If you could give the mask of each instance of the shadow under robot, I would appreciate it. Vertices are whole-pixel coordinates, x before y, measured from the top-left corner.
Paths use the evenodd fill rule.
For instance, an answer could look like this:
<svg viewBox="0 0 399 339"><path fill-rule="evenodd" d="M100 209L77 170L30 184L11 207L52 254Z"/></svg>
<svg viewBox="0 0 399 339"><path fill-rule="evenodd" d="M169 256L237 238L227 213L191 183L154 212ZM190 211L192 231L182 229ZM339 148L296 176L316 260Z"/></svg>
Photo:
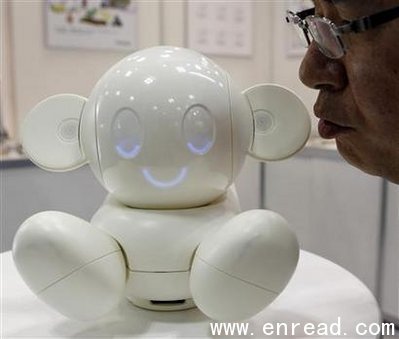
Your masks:
<svg viewBox="0 0 399 339"><path fill-rule="evenodd" d="M50 211L38 213L26 220L18 230L13 246L13 257L18 270L29 287L39 298L64 315L77 319L95 319L113 310L125 296L138 307L155 310L181 310L196 306L210 318L221 321L242 320L253 316L272 302L286 286L297 265L299 249L295 235L281 216L269 210L252 210L241 213L233 183L241 169L247 154L264 161L284 159L296 153L307 141L310 130L310 120L306 108L297 96L285 88L268 84L256 85L242 92L238 90L227 73L212 61L199 53L183 48L160 46L136 52L117 63L99 80L88 99L70 93L52 96L38 104L26 117L21 132L24 149L33 162L44 169L54 171L69 171L88 163L98 180L110 194L90 222L62 212Z"/></svg>

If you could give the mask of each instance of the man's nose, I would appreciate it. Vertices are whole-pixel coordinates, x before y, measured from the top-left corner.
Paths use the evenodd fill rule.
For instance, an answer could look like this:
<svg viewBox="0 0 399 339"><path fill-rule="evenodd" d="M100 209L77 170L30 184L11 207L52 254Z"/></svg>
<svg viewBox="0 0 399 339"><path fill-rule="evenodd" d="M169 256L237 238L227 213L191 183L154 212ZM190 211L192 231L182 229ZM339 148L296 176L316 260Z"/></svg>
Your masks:
<svg viewBox="0 0 399 339"><path fill-rule="evenodd" d="M318 48L315 42L312 42L308 48L307 52L302 61L299 71L300 80L307 86L313 89L325 89L335 91L343 89L347 84L348 82L346 70L343 59L332 59L325 56Z"/></svg>

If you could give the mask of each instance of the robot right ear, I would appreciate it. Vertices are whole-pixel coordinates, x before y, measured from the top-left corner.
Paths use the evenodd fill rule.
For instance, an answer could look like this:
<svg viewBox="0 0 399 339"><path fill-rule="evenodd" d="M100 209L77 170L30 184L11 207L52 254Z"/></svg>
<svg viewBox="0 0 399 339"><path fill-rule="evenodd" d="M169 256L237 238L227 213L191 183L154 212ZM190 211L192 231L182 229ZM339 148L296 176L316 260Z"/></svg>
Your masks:
<svg viewBox="0 0 399 339"><path fill-rule="evenodd" d="M22 145L26 153L34 163L46 170L55 171L68 171L79 167L87 162L86 158L81 149L79 135L80 118L87 99L78 95L68 94L60 94L48 98L39 103L29 112L24 121L21 130Z"/></svg>
<svg viewBox="0 0 399 339"><path fill-rule="evenodd" d="M254 134L253 143L249 151L250 155L263 161L280 160L290 157L301 149L305 144L309 137L311 127L310 118L306 107L301 100L295 93L284 87L273 84L259 84L248 89L243 92L248 100L252 111L254 123Z"/></svg>

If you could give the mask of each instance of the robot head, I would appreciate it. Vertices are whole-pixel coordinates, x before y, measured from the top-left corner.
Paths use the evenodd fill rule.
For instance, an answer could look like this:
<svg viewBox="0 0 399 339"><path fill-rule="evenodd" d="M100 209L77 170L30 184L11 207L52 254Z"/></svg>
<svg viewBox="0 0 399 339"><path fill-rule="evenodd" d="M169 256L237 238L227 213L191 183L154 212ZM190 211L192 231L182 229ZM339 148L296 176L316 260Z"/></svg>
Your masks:
<svg viewBox="0 0 399 339"><path fill-rule="evenodd" d="M310 132L310 120L304 105L292 92L274 85L257 85L241 93L235 86L227 73L213 62L202 55L190 50L174 47L154 47L130 55L111 68L98 82L88 99L69 94L53 96L39 103L28 115L22 129L23 146L32 160L45 169L62 171L76 168L88 162L99 181L116 199L129 206L141 208L182 208L200 206L211 202L223 194L234 181L240 170L247 154L265 160L275 160L291 156L304 145Z"/></svg>

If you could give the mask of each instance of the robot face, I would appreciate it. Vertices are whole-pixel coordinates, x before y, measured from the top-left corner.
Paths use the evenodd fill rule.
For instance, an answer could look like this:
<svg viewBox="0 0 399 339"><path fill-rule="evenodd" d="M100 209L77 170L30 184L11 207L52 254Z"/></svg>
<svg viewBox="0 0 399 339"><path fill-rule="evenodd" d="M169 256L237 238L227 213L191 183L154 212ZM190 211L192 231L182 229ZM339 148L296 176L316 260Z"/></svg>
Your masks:
<svg viewBox="0 0 399 339"><path fill-rule="evenodd" d="M192 207L208 203L224 193L233 180L232 122L229 85L226 73L211 61L193 51L174 47L156 47L139 52L124 59L106 73L93 91L84 114L95 114L97 152L100 175L105 187L120 201L130 206L143 208L173 208Z"/></svg>
<svg viewBox="0 0 399 339"><path fill-rule="evenodd" d="M145 140L144 126L141 122L144 118L140 118L138 113L129 108L123 108L117 112L111 125L112 142L116 152L122 159L129 160L137 158L142 150L149 154L141 156L141 161L142 165L140 171L148 183L157 188L161 188L166 189L175 187L181 184L187 178L188 168L185 164L182 165L175 176L167 180L159 180L153 176L150 167L145 164L145 158L155 152L148 147L143 150L143 143L149 144L150 142ZM199 105L195 105L188 108L182 118L180 114L176 114L175 121L172 127L165 137L163 143L161 139L158 146L154 143L152 147L160 148L163 154L168 152L163 147L169 148L173 146L167 143L175 143L174 149L178 152L182 152L183 155L175 155L176 162L180 158L184 157L188 165L191 156L183 154L188 150L194 155L203 156L209 152L214 145L216 128L215 124L215 120L207 108ZM146 137L151 138L153 133L162 133L162 124L156 124L157 128L152 128L150 123L149 132ZM167 166L169 161L164 161L163 165L158 166ZM174 136L175 133L180 133L179 138ZM160 113L154 112L155 115ZM186 151L183 147L187 147Z"/></svg>

